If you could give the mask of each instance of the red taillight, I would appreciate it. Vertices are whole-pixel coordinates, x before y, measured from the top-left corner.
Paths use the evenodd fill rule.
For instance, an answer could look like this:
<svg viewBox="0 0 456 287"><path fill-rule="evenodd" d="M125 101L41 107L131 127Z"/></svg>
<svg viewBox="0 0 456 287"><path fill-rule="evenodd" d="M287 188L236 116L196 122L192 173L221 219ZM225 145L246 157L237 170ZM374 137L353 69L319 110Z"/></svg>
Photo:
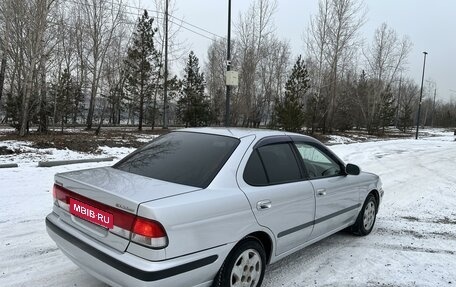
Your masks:
<svg viewBox="0 0 456 287"><path fill-rule="evenodd" d="M62 187L58 185L54 184L53 188L53 192L54 204L65 210L69 212L69 200L68 191Z"/></svg>
<svg viewBox="0 0 456 287"><path fill-rule="evenodd" d="M168 244L168 240L166 232L161 224L153 220L145 219L146 218L137 217L133 226L131 240L136 243L150 247L155 248L165 248Z"/></svg>
<svg viewBox="0 0 456 287"><path fill-rule="evenodd" d="M139 235L152 238L159 238L164 237L166 236L166 232L165 232L163 227L158 222L151 220L146 219L139 217L137 217L134 224L132 232Z"/></svg>
<svg viewBox="0 0 456 287"><path fill-rule="evenodd" d="M71 192L62 187L58 185L54 184L53 189L53 195L54 199L62 201L68 204L69 202L69 193Z"/></svg>
<svg viewBox="0 0 456 287"><path fill-rule="evenodd" d="M137 243L154 248L163 248L167 246L168 242L166 231L160 223L156 221L143 218L135 215L101 203L73 192L61 186L54 184L53 191L54 202L56 205L69 212L70 197L90 205L96 208L113 214L114 220L113 219L114 227L110 232L131 240Z"/></svg>

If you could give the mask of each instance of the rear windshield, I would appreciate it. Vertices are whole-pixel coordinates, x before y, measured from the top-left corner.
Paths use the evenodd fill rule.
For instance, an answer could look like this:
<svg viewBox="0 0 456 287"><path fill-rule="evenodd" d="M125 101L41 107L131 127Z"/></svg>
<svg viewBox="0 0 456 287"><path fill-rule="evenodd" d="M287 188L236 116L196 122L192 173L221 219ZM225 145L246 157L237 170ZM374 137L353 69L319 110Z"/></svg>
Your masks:
<svg viewBox="0 0 456 287"><path fill-rule="evenodd" d="M116 164L114 168L124 171L156 179L192 186L203 188L207 187L232 153L239 143L238 139L222 136L198 133L186 132L172 132L156 139L150 143L134 152Z"/></svg>

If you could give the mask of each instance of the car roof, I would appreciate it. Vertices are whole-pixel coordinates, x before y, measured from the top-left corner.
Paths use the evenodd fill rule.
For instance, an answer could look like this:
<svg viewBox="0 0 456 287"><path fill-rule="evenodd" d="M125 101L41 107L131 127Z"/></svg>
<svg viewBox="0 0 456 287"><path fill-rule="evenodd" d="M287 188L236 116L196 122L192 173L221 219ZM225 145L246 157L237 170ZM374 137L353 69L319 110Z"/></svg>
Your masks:
<svg viewBox="0 0 456 287"><path fill-rule="evenodd" d="M211 134L232 137L240 139L241 138L253 135L259 139L272 136L297 136L304 139L311 141L315 141L315 139L311 137L296 133L293 133L284 131L265 129L242 128L234 127L202 127L200 128L188 128L176 130L176 131L187 132L191 132Z"/></svg>

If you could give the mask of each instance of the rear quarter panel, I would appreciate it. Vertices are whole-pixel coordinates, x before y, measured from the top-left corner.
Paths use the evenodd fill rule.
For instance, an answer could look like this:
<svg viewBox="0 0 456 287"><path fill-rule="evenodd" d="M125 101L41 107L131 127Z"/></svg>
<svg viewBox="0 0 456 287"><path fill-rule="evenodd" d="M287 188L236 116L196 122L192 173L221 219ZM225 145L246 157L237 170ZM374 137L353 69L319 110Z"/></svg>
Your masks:
<svg viewBox="0 0 456 287"><path fill-rule="evenodd" d="M237 185L236 176L240 161L255 138L255 136L241 137L241 142L210 185L205 189L140 204L137 215L158 220L164 227L168 235L169 244L166 250L166 258L172 258L230 243L237 242L250 233L257 231L265 231L256 222L247 199Z"/></svg>
<svg viewBox="0 0 456 287"><path fill-rule="evenodd" d="M166 250L166 258L168 259L230 243L237 241L257 228L249 205L241 191L234 189L214 190L207 189L183 195L142 204L139 208L138 214L145 217L158 219L165 229L168 235L169 244Z"/></svg>

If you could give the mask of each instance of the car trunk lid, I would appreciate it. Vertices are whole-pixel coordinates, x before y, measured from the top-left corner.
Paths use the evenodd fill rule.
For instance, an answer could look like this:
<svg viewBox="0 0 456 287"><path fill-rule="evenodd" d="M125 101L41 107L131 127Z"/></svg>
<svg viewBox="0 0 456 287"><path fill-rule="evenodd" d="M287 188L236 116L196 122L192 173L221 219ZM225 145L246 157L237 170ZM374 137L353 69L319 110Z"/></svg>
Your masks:
<svg viewBox="0 0 456 287"><path fill-rule="evenodd" d="M95 239L119 251L125 251L130 241L132 224L140 204L146 202L160 199L198 190L201 188L172 183L129 173L109 167L98 168L55 174L55 184L54 193L59 193L54 197L62 199L56 203L64 210L59 210L62 220Z"/></svg>

